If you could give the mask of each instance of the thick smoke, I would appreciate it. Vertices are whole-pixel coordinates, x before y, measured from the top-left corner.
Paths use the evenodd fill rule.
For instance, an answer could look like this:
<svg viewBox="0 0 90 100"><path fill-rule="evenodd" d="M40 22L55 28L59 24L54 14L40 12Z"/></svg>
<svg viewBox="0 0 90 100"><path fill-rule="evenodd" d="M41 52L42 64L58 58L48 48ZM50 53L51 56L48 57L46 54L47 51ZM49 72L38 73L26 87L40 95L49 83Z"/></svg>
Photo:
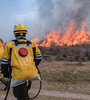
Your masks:
<svg viewBox="0 0 90 100"><path fill-rule="evenodd" d="M72 19L74 20L78 27L79 27L82 21L86 21L87 20L89 16L88 17L89 13L90 5L90 0L76 0L75 2L80 4L80 8L77 9L73 14Z"/></svg>
<svg viewBox="0 0 90 100"><path fill-rule="evenodd" d="M86 21L86 22L90 21L90 15L89 11L90 7L90 0L38 0L38 4L39 8L38 9L39 19L41 23L40 23L42 27L42 29L44 29L43 31L41 30L42 33L44 33L51 30L52 29L58 29L59 27L60 26L62 30L65 30L66 26L72 22L75 22L76 26L76 28L77 28L81 27L82 21Z"/></svg>
<svg viewBox="0 0 90 100"><path fill-rule="evenodd" d="M40 23L42 24L41 27L45 27L43 29L45 30L42 30L46 32L51 29L52 29L53 25L54 22L52 21L54 20L53 17L54 3L53 4L52 0L38 0L38 7L39 5L38 11Z"/></svg>

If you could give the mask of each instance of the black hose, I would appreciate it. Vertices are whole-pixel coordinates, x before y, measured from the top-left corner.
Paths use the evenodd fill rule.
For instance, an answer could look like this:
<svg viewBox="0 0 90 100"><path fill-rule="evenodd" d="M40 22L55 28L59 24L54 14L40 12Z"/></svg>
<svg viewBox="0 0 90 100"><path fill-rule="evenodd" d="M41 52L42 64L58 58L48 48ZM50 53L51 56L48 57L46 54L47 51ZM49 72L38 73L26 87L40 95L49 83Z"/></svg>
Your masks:
<svg viewBox="0 0 90 100"><path fill-rule="evenodd" d="M42 86L42 79L40 71L38 67L37 68L37 69L41 79L40 82L40 87L38 92L35 96L31 98L30 96L29 99L29 100L33 100L33 99L37 98L37 97L39 94L41 90Z"/></svg>

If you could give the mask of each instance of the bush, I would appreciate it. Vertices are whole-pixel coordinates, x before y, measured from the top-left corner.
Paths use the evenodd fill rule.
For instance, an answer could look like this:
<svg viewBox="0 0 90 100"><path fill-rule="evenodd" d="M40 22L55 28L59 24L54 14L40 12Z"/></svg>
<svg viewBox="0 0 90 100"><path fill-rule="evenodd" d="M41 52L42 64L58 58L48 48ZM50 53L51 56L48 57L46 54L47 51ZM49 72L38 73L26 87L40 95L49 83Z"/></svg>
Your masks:
<svg viewBox="0 0 90 100"><path fill-rule="evenodd" d="M86 45L84 44L82 45L77 45L68 47L64 46L57 46L53 45L49 48L44 47L40 47L42 54L45 56L45 55L49 56L50 59L50 56L56 56L54 57L55 59L53 60L62 61L60 60L69 61L76 61L80 62L89 60L90 62L90 45ZM43 58L45 59L47 58Z"/></svg>

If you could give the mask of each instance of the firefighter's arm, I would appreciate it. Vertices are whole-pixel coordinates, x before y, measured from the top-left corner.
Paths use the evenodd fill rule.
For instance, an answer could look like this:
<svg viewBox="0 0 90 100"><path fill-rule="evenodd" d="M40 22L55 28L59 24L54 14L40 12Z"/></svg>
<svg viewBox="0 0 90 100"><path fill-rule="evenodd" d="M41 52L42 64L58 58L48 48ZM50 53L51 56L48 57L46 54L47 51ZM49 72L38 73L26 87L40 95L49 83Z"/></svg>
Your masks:
<svg viewBox="0 0 90 100"><path fill-rule="evenodd" d="M42 59L42 55L39 48L35 45L36 50L35 55L35 62L36 66L38 66Z"/></svg>
<svg viewBox="0 0 90 100"><path fill-rule="evenodd" d="M8 45L6 45L3 56L1 62L1 71L3 72L1 72L4 76L5 77L9 78L9 72L10 60L10 54L9 56L10 52Z"/></svg>
<svg viewBox="0 0 90 100"><path fill-rule="evenodd" d="M3 45L0 41L0 60L1 60L3 55L4 49Z"/></svg>
<svg viewBox="0 0 90 100"><path fill-rule="evenodd" d="M1 63L1 68L2 72L0 73L2 73L4 77L9 78L9 74L8 67L10 65L2 64Z"/></svg>

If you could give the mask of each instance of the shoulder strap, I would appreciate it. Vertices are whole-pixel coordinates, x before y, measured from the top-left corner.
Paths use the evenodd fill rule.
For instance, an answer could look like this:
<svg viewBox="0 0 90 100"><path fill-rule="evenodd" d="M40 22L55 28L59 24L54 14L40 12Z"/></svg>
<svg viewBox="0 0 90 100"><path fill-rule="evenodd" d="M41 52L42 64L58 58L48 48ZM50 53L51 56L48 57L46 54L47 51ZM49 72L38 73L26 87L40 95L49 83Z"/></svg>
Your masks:
<svg viewBox="0 0 90 100"><path fill-rule="evenodd" d="M18 40L11 40L16 44L14 45L18 46L19 42Z"/></svg>
<svg viewBox="0 0 90 100"><path fill-rule="evenodd" d="M30 43L31 45L31 41L26 40L28 41L26 43L28 47Z"/></svg>
<svg viewBox="0 0 90 100"><path fill-rule="evenodd" d="M35 57L36 53L35 55L36 51L36 48L34 47L32 47L33 51L34 59L35 62Z"/></svg>
<svg viewBox="0 0 90 100"><path fill-rule="evenodd" d="M18 46L18 41L16 40L11 40L16 44L14 45ZM10 61L11 59L12 48L10 48Z"/></svg>

